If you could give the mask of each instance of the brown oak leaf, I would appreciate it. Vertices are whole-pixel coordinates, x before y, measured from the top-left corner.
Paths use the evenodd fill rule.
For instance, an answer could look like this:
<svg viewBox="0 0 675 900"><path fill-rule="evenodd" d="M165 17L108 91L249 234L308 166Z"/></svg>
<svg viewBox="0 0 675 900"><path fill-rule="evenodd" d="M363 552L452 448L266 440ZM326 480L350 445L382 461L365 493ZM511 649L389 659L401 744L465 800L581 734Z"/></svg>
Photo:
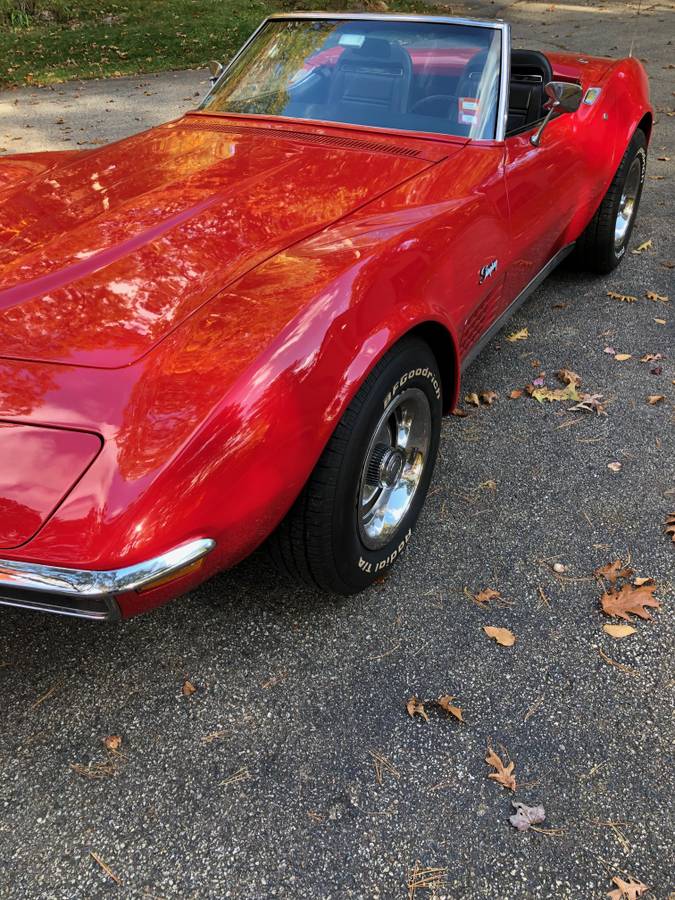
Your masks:
<svg viewBox="0 0 675 900"><path fill-rule="evenodd" d="M602 404L603 396L599 394L582 393L580 395L580 402L574 406L569 408L570 411L582 411L595 412L599 415L607 415L604 405Z"/></svg>
<svg viewBox="0 0 675 900"><path fill-rule="evenodd" d="M607 291L607 296L613 299L617 300L621 302L632 303L636 302L638 298L635 296L622 294L618 292L612 291Z"/></svg>
<svg viewBox="0 0 675 900"><path fill-rule="evenodd" d="M571 370L564 368L556 373L559 380L566 384L572 384L576 387L580 387L582 379L578 374Z"/></svg>
<svg viewBox="0 0 675 900"><path fill-rule="evenodd" d="M464 721L461 708L460 708L452 703L455 698L450 695L443 695L436 701L438 706L446 712L453 716L457 719L462 722Z"/></svg>
<svg viewBox="0 0 675 900"><path fill-rule="evenodd" d="M182 687L182 693L184 696L189 697L196 693L197 689L193 683L189 680L185 680Z"/></svg>
<svg viewBox="0 0 675 900"><path fill-rule="evenodd" d="M409 698L406 705L406 709L410 717L413 718L417 715L422 717L426 722L430 722L423 703L414 695Z"/></svg>
<svg viewBox="0 0 675 900"><path fill-rule="evenodd" d="M622 585L621 590L612 589L602 595L601 600L602 611L607 615L620 618L632 622L631 613L645 620L652 620L651 616L645 607L650 607L656 609L660 608L661 604L653 595L656 589L656 585L644 585L637 588L629 583Z"/></svg>
<svg viewBox="0 0 675 900"><path fill-rule="evenodd" d="M519 399L522 395L524 390L520 389L515 389L510 392L509 397L511 399Z"/></svg>
<svg viewBox="0 0 675 900"><path fill-rule="evenodd" d="M617 578L622 578L627 579L633 574L634 570L626 567L620 559L616 559L615 561L598 568L593 572L597 576L603 577L608 580L611 584L615 584Z"/></svg>
<svg viewBox="0 0 675 900"><path fill-rule="evenodd" d="M482 391L479 396L480 400L486 405L491 406L498 397L497 393L493 391Z"/></svg>
<svg viewBox="0 0 675 900"><path fill-rule="evenodd" d="M654 302L658 302L665 303L669 302L669 296L665 295L661 295L654 291L648 290L645 293L646 298Z"/></svg>
<svg viewBox="0 0 675 900"><path fill-rule="evenodd" d="M469 404L477 407L480 406L480 400L476 392L471 392L465 396L464 401Z"/></svg>
<svg viewBox="0 0 675 900"><path fill-rule="evenodd" d="M460 407L455 407L452 411L451 415L458 417L466 417L469 415L468 412Z"/></svg>
<svg viewBox="0 0 675 900"><path fill-rule="evenodd" d="M104 744L107 749L113 752L117 752L122 744L122 739L120 735L110 735L105 737L103 741Z"/></svg>
<svg viewBox="0 0 675 900"><path fill-rule="evenodd" d="M612 900L636 900L650 889L641 882L629 875L629 881L624 880L618 876L612 877L612 883L618 887L606 894Z"/></svg>
<svg viewBox="0 0 675 900"><path fill-rule="evenodd" d="M666 399L664 395L656 394L652 395L647 395L646 402L650 405L654 406L660 403Z"/></svg>
<svg viewBox="0 0 675 900"><path fill-rule="evenodd" d="M515 763L512 761L505 766L501 758L492 748L488 748L488 752L485 761L489 766L493 767L496 771L488 774L488 778L495 781L507 789L514 791L516 790L516 779L514 773Z"/></svg>
<svg viewBox="0 0 675 900"><path fill-rule="evenodd" d="M672 535L672 540L675 544L675 512L667 516L666 521L664 524L664 533Z"/></svg>
<svg viewBox="0 0 675 900"><path fill-rule="evenodd" d="M472 596L475 602L482 606L487 604L492 600L498 599L502 596L500 592L491 588L486 588Z"/></svg>

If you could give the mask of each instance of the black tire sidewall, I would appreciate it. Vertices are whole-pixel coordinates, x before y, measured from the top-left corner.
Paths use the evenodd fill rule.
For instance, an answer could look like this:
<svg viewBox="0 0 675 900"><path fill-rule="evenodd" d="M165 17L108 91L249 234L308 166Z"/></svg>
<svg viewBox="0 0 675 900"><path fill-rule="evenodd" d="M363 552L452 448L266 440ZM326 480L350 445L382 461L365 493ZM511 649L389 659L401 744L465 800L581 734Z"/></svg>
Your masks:
<svg viewBox="0 0 675 900"><path fill-rule="evenodd" d="M335 571L346 592L352 593L363 589L384 573L407 548L417 519L423 505L432 475L438 450L442 412L442 392L440 371L434 355L422 341L411 341L388 362L365 393L364 401L356 416L337 479L334 501L332 528L332 548ZM429 400L431 415L431 436L429 449L421 480L410 507L391 541L376 551L368 549L361 540L357 518L359 485L366 454L376 425L387 405L397 396L410 388L417 388L423 391Z"/></svg>
<svg viewBox="0 0 675 900"><path fill-rule="evenodd" d="M647 144L644 135L641 131L637 131L631 141L616 177L616 194L613 198L610 212L608 232L603 236L607 244L607 253L610 258L612 268L618 265L625 256L636 220L646 174L647 152ZM620 207L622 193L631 165L636 157L641 160L641 174L635 204L635 209L621 247L617 250L614 240L614 231Z"/></svg>

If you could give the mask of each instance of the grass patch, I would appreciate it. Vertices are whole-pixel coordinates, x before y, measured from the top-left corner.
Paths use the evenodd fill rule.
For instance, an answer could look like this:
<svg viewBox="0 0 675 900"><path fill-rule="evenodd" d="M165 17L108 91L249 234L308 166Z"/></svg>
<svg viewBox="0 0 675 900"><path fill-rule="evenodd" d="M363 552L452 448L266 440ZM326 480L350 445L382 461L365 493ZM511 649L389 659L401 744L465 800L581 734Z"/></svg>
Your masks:
<svg viewBox="0 0 675 900"><path fill-rule="evenodd" d="M266 14L276 11L317 8L314 4L287 0L104 0L0 0L0 84L4 86L27 84L45 84L79 78L98 78L204 66L212 57L226 62ZM324 9L342 10L371 8L379 10L386 8L383 2L328 1L317 5ZM387 7L396 11L432 11L424 0L393 0ZM450 7L439 5L437 13L448 13Z"/></svg>

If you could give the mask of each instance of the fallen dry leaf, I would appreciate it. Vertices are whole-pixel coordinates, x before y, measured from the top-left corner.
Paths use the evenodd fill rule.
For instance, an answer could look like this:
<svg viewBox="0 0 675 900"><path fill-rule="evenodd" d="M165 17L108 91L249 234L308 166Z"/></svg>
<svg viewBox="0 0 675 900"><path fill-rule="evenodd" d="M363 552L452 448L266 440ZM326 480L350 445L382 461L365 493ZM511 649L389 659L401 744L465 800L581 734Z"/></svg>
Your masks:
<svg viewBox="0 0 675 900"><path fill-rule="evenodd" d="M672 535L672 540L675 544L675 513L672 513L667 516L666 521L664 524L664 533Z"/></svg>
<svg viewBox="0 0 675 900"><path fill-rule="evenodd" d="M665 303L669 302L669 295L661 295L656 292L649 290L645 292L646 299L656 302L660 302Z"/></svg>
<svg viewBox="0 0 675 900"><path fill-rule="evenodd" d="M656 585L644 585L636 587L628 582L622 586L620 590L611 589L603 594L601 598L601 604L602 610L606 615L620 618L630 622L632 613L643 620L652 620L651 616L645 607L657 609L662 605L653 595L656 589Z"/></svg>
<svg viewBox="0 0 675 900"><path fill-rule="evenodd" d="M488 752L485 761L489 766L493 767L496 771L488 774L488 778L497 782L504 787L512 791L516 791L516 779L514 773L515 764L512 760L506 767L500 757L492 748L488 748Z"/></svg>
<svg viewBox="0 0 675 900"><path fill-rule="evenodd" d="M618 887L606 894L612 900L637 900L637 898L646 893L649 889L646 885L629 875L629 881L624 880L618 876L612 877L612 883Z"/></svg>
<svg viewBox="0 0 675 900"><path fill-rule="evenodd" d="M458 417L467 417L469 413L465 410L459 407L455 407L452 411L451 415Z"/></svg>
<svg viewBox="0 0 675 900"><path fill-rule="evenodd" d="M104 738L103 743L107 749L113 752L117 752L120 748L122 743L122 739L120 735L111 735Z"/></svg>
<svg viewBox="0 0 675 900"><path fill-rule="evenodd" d="M648 239L640 244L640 245L631 252L635 254L639 254L643 252L652 248L653 244L652 239Z"/></svg>
<svg viewBox="0 0 675 900"><path fill-rule="evenodd" d="M512 801L512 806L516 809L516 813L510 816L509 820L512 825L520 831L524 831L529 829L531 825L542 823L545 819L545 810L543 805L529 806L523 803Z"/></svg>
<svg viewBox="0 0 675 900"><path fill-rule="evenodd" d="M480 400L476 391L468 394L464 397L464 401L469 404L477 407L480 406Z"/></svg>
<svg viewBox="0 0 675 900"><path fill-rule="evenodd" d="M527 339L529 337L529 333L528 328L523 328L506 336L506 340L510 342L522 341Z"/></svg>
<svg viewBox="0 0 675 900"><path fill-rule="evenodd" d="M497 393L493 391L482 391L479 396L480 400L486 405L491 406L498 397Z"/></svg>
<svg viewBox="0 0 675 900"><path fill-rule="evenodd" d="M661 318L655 317L654 322L660 325L664 325L667 324L667 320Z"/></svg>
<svg viewBox="0 0 675 900"><path fill-rule="evenodd" d="M523 390L519 389L515 389L510 392L509 397L511 399L519 399L523 394Z"/></svg>
<svg viewBox="0 0 675 900"><path fill-rule="evenodd" d="M564 388L551 389L547 387L539 387L532 390L530 394L534 399L541 403L545 401L553 402L554 401L579 401L580 397L577 392L576 387L572 382Z"/></svg>
<svg viewBox="0 0 675 900"><path fill-rule="evenodd" d="M406 705L406 709L410 717L413 718L417 715L422 717L426 722L430 722L423 703L414 695L409 698Z"/></svg>
<svg viewBox="0 0 675 900"><path fill-rule="evenodd" d="M185 680L182 687L182 694L187 697L188 697L196 693L197 689L193 683L189 680Z"/></svg>
<svg viewBox="0 0 675 900"><path fill-rule="evenodd" d="M604 631L612 637L618 640L636 633L636 629L630 625L613 624L607 623L602 626Z"/></svg>
<svg viewBox="0 0 675 900"><path fill-rule="evenodd" d="M602 402L604 396L600 394L581 393L580 395L580 402L574 406L569 408L569 411L581 411L596 412L597 415L607 415L605 408Z"/></svg>
<svg viewBox="0 0 675 900"><path fill-rule="evenodd" d="M463 716L461 708L452 704L454 697L450 695L443 695L436 701L438 706L446 712L453 716L460 721L463 722Z"/></svg>
<svg viewBox="0 0 675 900"><path fill-rule="evenodd" d="M483 629L487 636L495 641L502 646L510 647L516 642L516 636L509 630L505 628L492 626L484 626Z"/></svg>
<svg viewBox="0 0 675 900"><path fill-rule="evenodd" d="M611 298L621 302L632 303L636 302L638 298L635 296L622 294L618 292L612 291L607 291L607 296Z"/></svg>
<svg viewBox="0 0 675 900"><path fill-rule="evenodd" d="M663 359L663 355L659 353L653 354L649 353L641 356L640 362L647 363L658 361Z"/></svg>
<svg viewBox="0 0 675 900"><path fill-rule="evenodd" d="M571 370L564 368L555 373L559 380L568 385L572 384L576 387L580 387L582 379L578 374Z"/></svg>
<svg viewBox="0 0 675 900"><path fill-rule="evenodd" d="M594 571L594 575L602 577L609 581L611 584L615 584L618 578L628 579L633 574L633 570L624 566L623 562L619 558L614 561L598 568Z"/></svg>
<svg viewBox="0 0 675 900"><path fill-rule="evenodd" d="M492 600L498 599L502 596L500 592L491 588L486 588L481 591L473 595L473 599L480 605L486 605Z"/></svg>
<svg viewBox="0 0 675 900"><path fill-rule="evenodd" d="M633 583L637 586L641 586L650 583L652 583L654 579L650 577L636 577Z"/></svg>
<svg viewBox="0 0 675 900"><path fill-rule="evenodd" d="M622 463L617 461L613 461L608 464L607 467L609 469L613 472L618 473L622 467Z"/></svg>
<svg viewBox="0 0 675 900"><path fill-rule="evenodd" d="M666 399L664 395L647 395L646 402L650 405L654 406Z"/></svg>
<svg viewBox="0 0 675 900"><path fill-rule="evenodd" d="M632 354L622 353L618 353L613 357L617 361L625 361L632 358Z"/></svg>

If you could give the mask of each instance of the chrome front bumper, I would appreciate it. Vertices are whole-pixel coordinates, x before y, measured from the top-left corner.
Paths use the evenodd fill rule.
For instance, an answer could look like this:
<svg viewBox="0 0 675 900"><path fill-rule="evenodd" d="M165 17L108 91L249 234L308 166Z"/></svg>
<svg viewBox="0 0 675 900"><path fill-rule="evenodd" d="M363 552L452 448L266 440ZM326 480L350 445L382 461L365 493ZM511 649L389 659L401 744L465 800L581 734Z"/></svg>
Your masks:
<svg viewBox="0 0 675 900"><path fill-rule="evenodd" d="M178 577L183 569L197 562L214 548L215 540L204 538L186 543L152 559L127 567L105 571L64 568L0 559L0 604L96 620L119 620L120 612L115 598L118 594L152 588L153 584L170 580L173 573Z"/></svg>

